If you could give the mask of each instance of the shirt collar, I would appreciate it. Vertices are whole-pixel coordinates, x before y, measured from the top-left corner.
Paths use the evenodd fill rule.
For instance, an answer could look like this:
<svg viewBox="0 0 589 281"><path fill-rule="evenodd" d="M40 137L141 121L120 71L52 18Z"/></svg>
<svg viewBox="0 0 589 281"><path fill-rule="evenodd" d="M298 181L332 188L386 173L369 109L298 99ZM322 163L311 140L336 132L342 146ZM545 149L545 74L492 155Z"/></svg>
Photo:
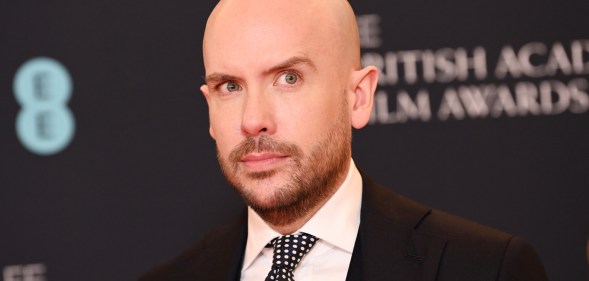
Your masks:
<svg viewBox="0 0 589 281"><path fill-rule="evenodd" d="M360 222L360 215L362 188L362 181L361 176L355 165L353 160L351 160L349 170L345 180L338 189L332 196L305 225L295 232L305 232L314 235L323 241L350 253L352 253L356 237ZM248 268L255 259L261 252L270 240L281 235L268 226L257 213L248 207L248 236L244 258L243 269Z"/></svg>

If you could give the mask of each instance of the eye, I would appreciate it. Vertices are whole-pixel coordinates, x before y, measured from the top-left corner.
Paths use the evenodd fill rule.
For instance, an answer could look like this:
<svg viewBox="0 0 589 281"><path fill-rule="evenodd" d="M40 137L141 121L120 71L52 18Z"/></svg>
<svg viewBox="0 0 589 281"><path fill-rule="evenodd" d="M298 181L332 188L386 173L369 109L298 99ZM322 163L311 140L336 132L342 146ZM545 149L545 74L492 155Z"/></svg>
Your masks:
<svg viewBox="0 0 589 281"><path fill-rule="evenodd" d="M240 85L234 82L230 81L229 81L220 85L219 88L221 92L233 92L238 91L242 89Z"/></svg>
<svg viewBox="0 0 589 281"><path fill-rule="evenodd" d="M278 78L275 84L278 85L284 85L289 86L294 85L298 82L300 78L298 74L294 72L283 72Z"/></svg>
<svg viewBox="0 0 589 281"><path fill-rule="evenodd" d="M284 75L284 79L286 83L291 84L293 84L297 82L298 78L295 73L288 73Z"/></svg>

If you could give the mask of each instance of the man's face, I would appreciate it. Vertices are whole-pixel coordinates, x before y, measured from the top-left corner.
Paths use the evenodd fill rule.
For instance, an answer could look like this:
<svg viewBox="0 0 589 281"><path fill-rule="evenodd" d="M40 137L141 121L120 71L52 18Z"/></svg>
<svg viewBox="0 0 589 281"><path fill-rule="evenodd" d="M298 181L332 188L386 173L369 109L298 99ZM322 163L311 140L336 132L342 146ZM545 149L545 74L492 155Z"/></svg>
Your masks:
<svg viewBox="0 0 589 281"><path fill-rule="evenodd" d="M324 33L326 28L320 28L303 19L305 14L288 15L267 13L248 17L222 15L234 20L221 19L208 30L204 46L204 56L207 78L206 85L201 88L207 100L209 108L211 136L216 140L219 160L223 171L229 181L242 195L248 204L265 219L279 225L289 223L300 213L304 213L332 194L343 179L348 168L350 158L351 126L349 107L346 93L349 69L343 69ZM291 212L293 217L277 216L279 210Z"/></svg>

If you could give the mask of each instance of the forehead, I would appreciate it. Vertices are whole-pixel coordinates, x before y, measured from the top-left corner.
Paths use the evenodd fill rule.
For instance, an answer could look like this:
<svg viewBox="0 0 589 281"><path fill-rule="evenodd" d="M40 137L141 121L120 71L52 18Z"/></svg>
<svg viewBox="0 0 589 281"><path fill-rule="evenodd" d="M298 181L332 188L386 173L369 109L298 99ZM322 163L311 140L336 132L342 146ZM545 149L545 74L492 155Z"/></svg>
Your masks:
<svg viewBox="0 0 589 281"><path fill-rule="evenodd" d="M315 61L322 59L326 53L326 41L329 41L329 25L325 16L312 9L285 9L283 1L270 1L279 3L262 8L249 6L241 7L224 7L220 10L213 13L208 23L203 44L204 60L207 73L220 70L245 68L249 71L254 70L258 67L267 68L290 57L303 56Z"/></svg>

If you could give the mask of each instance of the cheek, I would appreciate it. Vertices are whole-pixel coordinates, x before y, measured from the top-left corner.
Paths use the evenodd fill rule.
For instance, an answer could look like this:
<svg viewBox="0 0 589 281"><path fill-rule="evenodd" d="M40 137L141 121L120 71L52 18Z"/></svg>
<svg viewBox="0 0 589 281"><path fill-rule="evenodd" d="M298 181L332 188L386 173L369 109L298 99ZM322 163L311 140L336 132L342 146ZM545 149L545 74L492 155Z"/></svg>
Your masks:
<svg viewBox="0 0 589 281"><path fill-rule="evenodd" d="M210 110L209 119L210 117L210 129L214 135L214 139L221 154L224 155L228 154L231 149L240 141L240 126L239 119L236 119L235 114L230 113L236 111L229 111L231 110L222 111L217 108L213 108L215 109ZM219 113L223 112L223 114Z"/></svg>
<svg viewBox="0 0 589 281"><path fill-rule="evenodd" d="M341 98L336 99L328 97L324 93L316 92L301 100L292 103L287 107L280 111L280 126L283 132L288 132L287 134L293 138L289 140L308 147L314 145L317 140L322 138L339 116L342 100Z"/></svg>
<svg viewBox="0 0 589 281"><path fill-rule="evenodd" d="M310 120L311 122L320 123L331 123L335 120L333 119L338 117L341 110L341 106L343 101L343 97L341 92L336 92L331 89L326 89L325 87L318 91L307 99L305 108L303 108L301 114L306 118L312 118L315 120Z"/></svg>
<svg viewBox="0 0 589 281"><path fill-rule="evenodd" d="M225 133L228 131L218 128L218 126L215 132L215 141L219 155L225 159L227 159L232 150L236 147L239 142L239 139L235 136Z"/></svg>

